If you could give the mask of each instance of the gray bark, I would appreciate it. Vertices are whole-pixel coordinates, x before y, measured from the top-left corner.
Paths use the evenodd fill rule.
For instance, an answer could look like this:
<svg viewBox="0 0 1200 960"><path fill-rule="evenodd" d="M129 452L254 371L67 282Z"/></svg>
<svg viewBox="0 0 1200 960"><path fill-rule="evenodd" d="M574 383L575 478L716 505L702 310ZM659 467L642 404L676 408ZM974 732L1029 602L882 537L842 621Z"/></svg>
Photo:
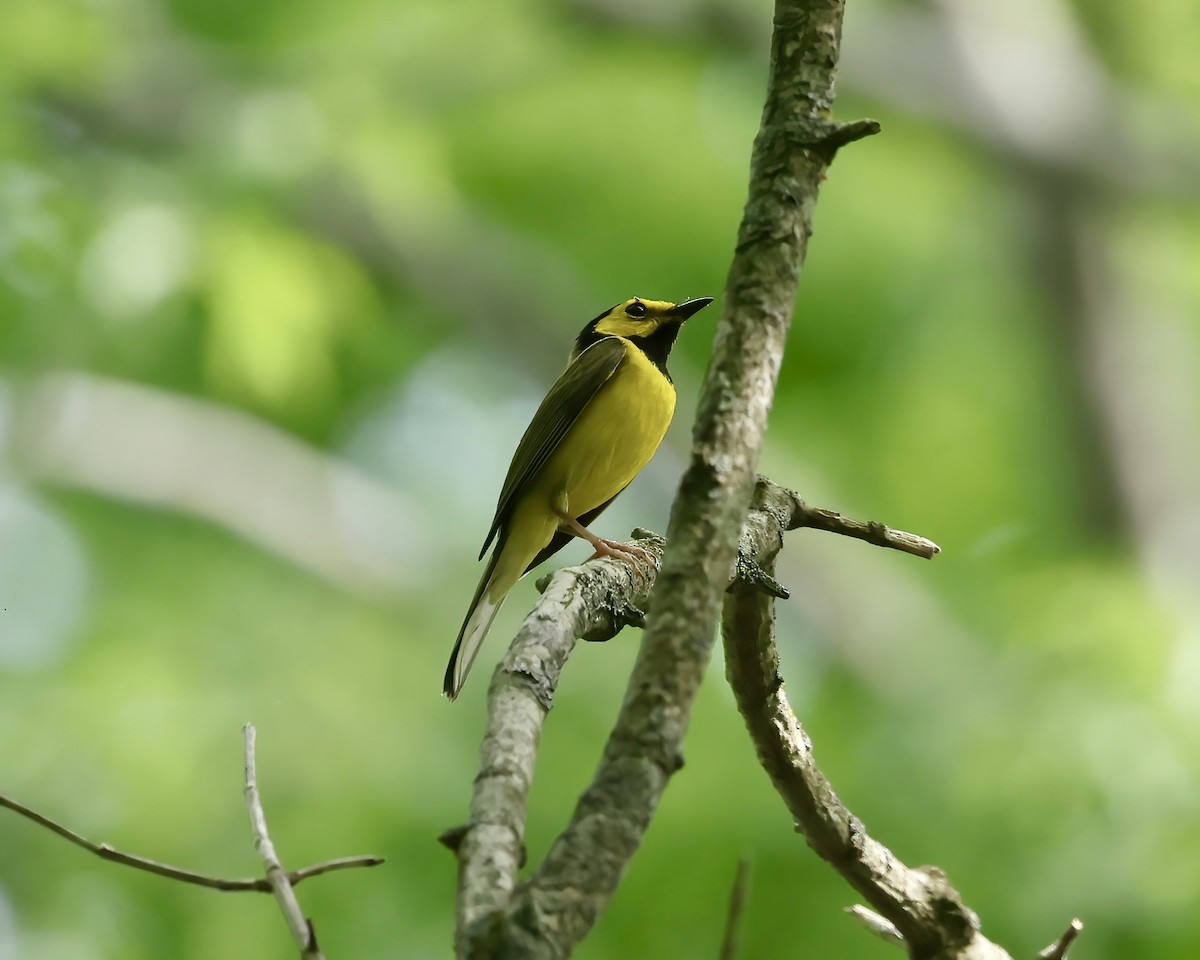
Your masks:
<svg viewBox="0 0 1200 960"><path fill-rule="evenodd" d="M749 194L727 285L724 307L695 422L693 451L672 510L668 549L649 608L646 630L618 718L593 781L580 800L572 820L526 883L512 889L520 834L511 821L471 827L463 839L463 901L472 903L470 875L477 861L495 873L492 893L476 906L464 906L458 948L461 956L565 956L591 928L637 848L669 779L682 763L682 744L696 692L714 644L716 620L746 513L795 299L820 182L839 145L878 130L872 123L838 126L830 120L843 10L842 0L776 0L768 95L752 158ZM496 834L495 857L483 854L484 833ZM528 771L523 767L502 779L524 785ZM502 915L494 909L513 890Z"/></svg>
<svg viewBox="0 0 1200 960"><path fill-rule="evenodd" d="M784 690L774 638L774 596L739 581L726 594L722 624L727 676L761 762L810 847L822 857L895 928L913 958L938 958L962 960L1007 960L1010 955L981 935L978 920L938 867L910 868L865 831L865 827L844 805L815 762L812 745L790 707ZM768 516L777 523L777 543L782 546L782 531L801 525L788 508L786 492L760 483L751 517ZM768 576L773 568L777 548L756 558Z"/></svg>

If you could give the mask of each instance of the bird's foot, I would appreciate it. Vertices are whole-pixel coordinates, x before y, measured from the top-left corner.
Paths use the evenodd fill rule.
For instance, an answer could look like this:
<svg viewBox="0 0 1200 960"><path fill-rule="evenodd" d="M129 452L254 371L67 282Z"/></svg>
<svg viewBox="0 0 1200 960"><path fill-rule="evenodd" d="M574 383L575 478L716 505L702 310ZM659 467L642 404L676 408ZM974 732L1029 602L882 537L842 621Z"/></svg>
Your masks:
<svg viewBox="0 0 1200 960"><path fill-rule="evenodd" d="M588 561L606 557L613 557L629 561L636 558L655 566L654 555L639 546L618 541L609 540L595 535L567 513L556 509L555 511L560 519L560 529L570 533L589 542L595 551Z"/></svg>
<svg viewBox="0 0 1200 960"><path fill-rule="evenodd" d="M613 557L626 560L636 558L652 564L654 563L654 557L651 553L636 545L601 538L597 538L592 544L596 550L589 560L605 557Z"/></svg>

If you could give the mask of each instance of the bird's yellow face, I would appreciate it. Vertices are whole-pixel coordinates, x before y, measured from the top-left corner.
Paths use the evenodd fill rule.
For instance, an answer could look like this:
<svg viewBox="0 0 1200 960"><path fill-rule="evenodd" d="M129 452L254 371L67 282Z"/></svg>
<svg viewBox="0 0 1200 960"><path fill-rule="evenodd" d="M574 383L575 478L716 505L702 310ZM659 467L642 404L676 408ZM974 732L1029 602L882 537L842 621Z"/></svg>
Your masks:
<svg viewBox="0 0 1200 960"><path fill-rule="evenodd" d="M632 298L616 306L606 315L596 322L594 329L597 334L633 338L648 338L665 323L678 323L684 318L675 312L677 305L671 302Z"/></svg>
<svg viewBox="0 0 1200 960"><path fill-rule="evenodd" d="M682 323L711 302L711 298L699 298L676 304L668 301L649 300L635 297L621 303L602 314L586 325L577 338L571 357L572 361L591 344L606 337L619 337L629 341L640 349L666 375L666 362Z"/></svg>

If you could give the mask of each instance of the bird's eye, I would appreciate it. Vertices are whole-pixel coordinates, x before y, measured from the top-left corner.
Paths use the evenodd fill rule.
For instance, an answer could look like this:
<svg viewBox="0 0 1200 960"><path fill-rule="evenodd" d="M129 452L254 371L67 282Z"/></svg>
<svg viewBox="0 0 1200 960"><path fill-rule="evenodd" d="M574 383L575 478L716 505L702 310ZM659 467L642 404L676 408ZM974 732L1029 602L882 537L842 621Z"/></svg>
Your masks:
<svg viewBox="0 0 1200 960"><path fill-rule="evenodd" d="M634 318L641 318L645 316L646 312L646 306L640 302L636 301L628 306L625 311L628 316Z"/></svg>

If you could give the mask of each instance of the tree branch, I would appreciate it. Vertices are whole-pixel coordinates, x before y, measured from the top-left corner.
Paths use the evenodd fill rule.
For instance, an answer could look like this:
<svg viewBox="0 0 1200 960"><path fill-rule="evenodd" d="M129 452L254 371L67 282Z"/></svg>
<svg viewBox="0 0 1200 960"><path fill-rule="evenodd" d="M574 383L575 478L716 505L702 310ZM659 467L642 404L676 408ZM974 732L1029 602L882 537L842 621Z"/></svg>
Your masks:
<svg viewBox="0 0 1200 960"><path fill-rule="evenodd" d="M1005 951L982 935L976 914L967 907L942 870L929 866L911 869L867 833L862 823L846 808L816 764L811 743L791 709L784 692L774 634L774 599L770 594L739 582L726 595L722 627L727 675L760 760L812 850L832 865L880 916L860 909L855 914L879 935L895 939L889 927L905 942L911 957L965 960L1011 960ZM761 560L768 576L773 568L776 549ZM769 491L760 484L755 501L756 508ZM777 512L765 511L781 520Z"/></svg>
<svg viewBox="0 0 1200 960"><path fill-rule="evenodd" d="M878 546L899 550L928 560L940 552L940 547L929 539L902 531L896 531L879 522L853 520L833 511L809 507L797 497L797 508L791 529L808 527L863 540Z"/></svg>
<svg viewBox="0 0 1200 960"><path fill-rule="evenodd" d="M266 877L294 940L300 949L303 960L325 960L320 950L312 923L304 915L288 876L280 862L270 837L257 783L256 760L256 730L252 723L243 727L245 751L245 782L244 791L257 851L262 859L266 872Z"/></svg>
<svg viewBox="0 0 1200 960"><path fill-rule="evenodd" d="M752 158L749 194L726 290L725 303L696 418L692 456L672 509L668 548L649 609L646 630L619 715L592 783L580 799L572 820L529 879L516 890L495 933L496 953L511 950L526 956L565 956L591 928L639 845L670 777L682 765L681 748L695 696L714 643L713 628L746 513L807 245L819 185L838 143L839 127L829 119L843 12L842 0L776 0L768 95Z"/></svg>
<svg viewBox="0 0 1200 960"><path fill-rule="evenodd" d="M776 0L767 101L752 157L750 185L711 363L701 392L691 460L672 509L670 542L650 605L646 630L618 718L593 781L580 800L573 817L540 866L519 886L515 880L522 861L525 806L539 735L560 668L582 628L581 579L550 581L560 606L574 611L568 617L528 618L489 690L489 718L469 826L448 836L461 861L457 942L459 956L566 957L593 925L639 845L670 777L682 764L681 747L698 687L714 643L714 626L747 515L762 439L781 363L820 183L839 146L878 131L871 121L839 126L830 120L843 10L842 0ZM599 607L610 630L640 615L640 595L609 593ZM786 592L768 575L754 577L755 588L779 596ZM758 570L761 565L744 558L737 572Z"/></svg>
<svg viewBox="0 0 1200 960"><path fill-rule="evenodd" d="M181 882L228 892L273 892L270 883L264 878L227 879L199 873L119 850L104 842L98 843L90 840L51 818L0 792L0 805L46 828L74 844L97 855L102 859ZM326 860L288 873L288 880L293 886L309 878L344 869L375 866L384 863L383 858L375 856L356 856Z"/></svg>
<svg viewBox="0 0 1200 960"><path fill-rule="evenodd" d="M526 618L494 674L488 693L488 718L471 805L469 826L445 832L441 841L456 852L460 861L456 924L459 956L471 955L473 946L488 940L516 886L517 873L525 859L523 843L527 796L531 785L540 735L561 671L578 637L601 641L615 635L647 601L664 544L663 538L650 534L634 542L655 557L655 566L606 558L558 571L551 577L538 603Z"/></svg>
<svg viewBox="0 0 1200 960"><path fill-rule="evenodd" d="M254 726L248 723L244 728L245 771L244 791L257 849L264 862L267 877L230 880L197 873L117 850L108 844L93 842L53 819L0 792L0 806L11 810L103 859L182 882L224 891L273 892L300 950L303 960L323 960L311 922L302 915L293 887L311 877L348 868L374 866L384 862L382 858L371 856L345 857L321 862L290 872L284 871L270 839L257 784L255 745L256 733Z"/></svg>
<svg viewBox="0 0 1200 960"><path fill-rule="evenodd" d="M603 559L554 572L493 675L488 697L488 719L472 801L470 824L445 831L440 840L457 854L460 861L456 941L459 956L485 956L500 952L502 944L519 938L528 956L565 955L570 946L557 939L544 944L528 928L528 915L517 910L542 909L543 899L530 900L527 889L518 888L517 876L525 858L523 845L526 807L541 730L553 700L560 674L577 638L605 640L636 619L655 585L656 567L666 541L648 531L636 531L638 544L655 558L655 565ZM786 590L760 568L779 549L784 531L808 525L808 517L839 515L806 506L795 493L759 477L752 507L744 524L736 560L728 566L721 587L735 580L769 596L786 596ZM621 852L609 849L612 834L644 830L652 811L644 806L626 807L620 797L611 797L604 830L580 876L589 879L622 870ZM851 535L860 528L889 528L843 519L845 524L828 528ZM890 530L895 542L926 542L922 537ZM594 892L596 913L608 899ZM579 895L566 887L558 895L564 898ZM623 787L618 776L612 789Z"/></svg>

